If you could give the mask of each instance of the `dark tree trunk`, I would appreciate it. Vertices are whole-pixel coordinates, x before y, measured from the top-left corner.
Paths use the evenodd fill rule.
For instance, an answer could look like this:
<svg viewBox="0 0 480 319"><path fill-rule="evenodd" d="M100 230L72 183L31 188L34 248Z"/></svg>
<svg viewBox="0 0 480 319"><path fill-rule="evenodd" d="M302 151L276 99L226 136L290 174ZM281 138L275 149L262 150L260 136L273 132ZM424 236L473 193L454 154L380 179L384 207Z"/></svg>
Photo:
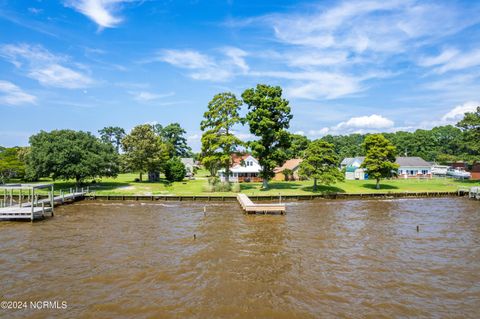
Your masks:
<svg viewBox="0 0 480 319"><path fill-rule="evenodd" d="M143 173L141 171L139 174L139 181L142 182Z"/></svg>
<svg viewBox="0 0 480 319"><path fill-rule="evenodd" d="M317 190L317 178L314 178L314 182L313 191L316 192Z"/></svg>
<svg viewBox="0 0 480 319"><path fill-rule="evenodd" d="M376 179L376 189L380 189L380 185L379 182L380 184L380 179Z"/></svg>
<svg viewBox="0 0 480 319"><path fill-rule="evenodd" d="M148 181L150 182L154 182L159 181L160 177L160 173L158 172L148 172Z"/></svg>
<svg viewBox="0 0 480 319"><path fill-rule="evenodd" d="M230 179L229 173L230 175L230 170L228 166L227 165L225 172L226 176L225 174L225 179L226 183L229 183L230 181L229 177Z"/></svg>

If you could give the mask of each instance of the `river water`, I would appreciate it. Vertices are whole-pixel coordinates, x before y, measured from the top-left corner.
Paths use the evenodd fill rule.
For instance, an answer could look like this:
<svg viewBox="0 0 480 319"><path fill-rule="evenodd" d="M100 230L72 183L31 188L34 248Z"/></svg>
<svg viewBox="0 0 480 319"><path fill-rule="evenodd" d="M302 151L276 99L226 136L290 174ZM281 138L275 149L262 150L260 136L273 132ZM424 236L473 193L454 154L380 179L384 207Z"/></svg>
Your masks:
<svg viewBox="0 0 480 319"><path fill-rule="evenodd" d="M441 199L417 199L338 201L319 200L288 203L286 216L257 215L249 216L243 214L236 203L164 202L125 202L85 201L57 208L55 218L35 223L9 222L0 223L0 299L10 301L51 301L66 302L66 309L45 309L0 310L0 317L11 318L247 318L386 318L395 317L478 318L480 314L480 202L457 198ZM207 205L207 215L203 213L203 205Z"/></svg>

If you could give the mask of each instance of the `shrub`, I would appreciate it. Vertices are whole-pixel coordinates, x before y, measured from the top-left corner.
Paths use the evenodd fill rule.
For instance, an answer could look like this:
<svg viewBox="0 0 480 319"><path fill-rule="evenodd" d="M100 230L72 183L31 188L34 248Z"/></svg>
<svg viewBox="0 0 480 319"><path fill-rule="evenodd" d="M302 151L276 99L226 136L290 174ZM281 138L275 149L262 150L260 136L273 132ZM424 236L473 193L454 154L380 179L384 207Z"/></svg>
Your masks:
<svg viewBox="0 0 480 319"><path fill-rule="evenodd" d="M185 166L178 158L175 158L168 160L165 166L165 176L167 180L171 182L177 181L181 181L185 178L186 172Z"/></svg>
<svg viewBox="0 0 480 319"><path fill-rule="evenodd" d="M239 193L241 190L240 183L233 183L231 186L231 191L237 193Z"/></svg>
<svg viewBox="0 0 480 319"><path fill-rule="evenodd" d="M204 192L208 192L210 193L215 191L215 186L209 183L208 183L204 185L203 184L202 191Z"/></svg>
<svg viewBox="0 0 480 319"><path fill-rule="evenodd" d="M215 188L215 191L220 192L229 192L231 189L231 184L226 182L222 182L218 184L217 184Z"/></svg>
<svg viewBox="0 0 480 319"><path fill-rule="evenodd" d="M220 182L217 178L213 178L209 179L208 184L203 185L203 191L206 192L228 192L232 191L232 184L224 182ZM238 191L236 192L239 192L239 188L238 186Z"/></svg>

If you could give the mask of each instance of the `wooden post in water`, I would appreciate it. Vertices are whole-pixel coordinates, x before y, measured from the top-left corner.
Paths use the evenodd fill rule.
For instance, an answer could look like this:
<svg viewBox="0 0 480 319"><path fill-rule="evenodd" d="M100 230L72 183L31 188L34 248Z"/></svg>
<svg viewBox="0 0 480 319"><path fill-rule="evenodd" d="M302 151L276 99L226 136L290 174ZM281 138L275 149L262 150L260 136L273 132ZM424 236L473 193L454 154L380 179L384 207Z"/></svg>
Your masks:
<svg viewBox="0 0 480 319"><path fill-rule="evenodd" d="M54 214L54 200L55 202L54 195L54 187L52 183L51 188L51 215L53 218Z"/></svg>
<svg viewBox="0 0 480 319"><path fill-rule="evenodd" d="M34 212L35 204L35 188L32 187L32 191L31 208L31 220L33 221Z"/></svg>

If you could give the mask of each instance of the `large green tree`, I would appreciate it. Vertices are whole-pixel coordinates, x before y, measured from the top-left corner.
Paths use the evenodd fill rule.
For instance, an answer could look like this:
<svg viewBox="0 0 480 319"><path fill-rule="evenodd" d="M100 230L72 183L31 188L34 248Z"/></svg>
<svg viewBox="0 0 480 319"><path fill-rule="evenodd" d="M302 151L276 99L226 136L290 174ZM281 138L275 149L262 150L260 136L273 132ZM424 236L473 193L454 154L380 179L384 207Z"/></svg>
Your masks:
<svg viewBox="0 0 480 319"><path fill-rule="evenodd" d="M153 181L157 179L158 175L163 169L165 164L169 157L168 154L168 148L161 138L150 124L144 124L134 127L130 133L123 138L122 145L124 152L124 160L129 170L135 171L139 172L139 178L142 182L143 173L147 172L149 177L149 181Z"/></svg>
<svg viewBox="0 0 480 319"><path fill-rule="evenodd" d="M369 179L376 179L376 189L380 189L380 182L381 178L392 177L392 171L398 169L399 165L395 163L396 159L396 147L387 139L381 134L366 135L363 145L366 157L361 166L366 169L368 173Z"/></svg>
<svg viewBox="0 0 480 319"><path fill-rule="evenodd" d="M7 182L9 179L16 178L22 179L25 175L25 163L23 160L21 155L24 148L18 147L6 148L0 147L0 184Z"/></svg>
<svg viewBox="0 0 480 319"><path fill-rule="evenodd" d="M306 150L309 145L310 141L306 136L298 134L290 134L290 146L286 151L288 159L299 158L303 158L305 150Z"/></svg>
<svg viewBox="0 0 480 319"><path fill-rule="evenodd" d="M283 164L287 158L286 150L290 145L289 133L287 131L290 121L292 118L290 106L288 101L282 97L282 89L278 86L271 86L262 84L258 84L255 88L245 90L242 95L243 100L248 107L248 111L246 118L251 133L259 139L250 142L249 145L252 150L253 155L258 159L262 169L260 175L263 179L263 188L268 188L268 182L274 175L274 168Z"/></svg>
<svg viewBox="0 0 480 319"><path fill-rule="evenodd" d="M100 135L100 137L103 142L112 144L115 148L117 153L119 153L122 139L124 138L126 134L124 129L120 127L116 127L110 126L109 127L105 127L102 129L98 131Z"/></svg>
<svg viewBox="0 0 480 319"><path fill-rule="evenodd" d="M182 181L184 178L186 174L186 170L185 166L180 160L178 157L174 157L167 161L165 167L165 175L166 179L170 182L178 181Z"/></svg>
<svg viewBox="0 0 480 319"><path fill-rule="evenodd" d="M463 130L465 143L467 150L468 154L475 160L480 160L479 155L480 157L480 105L474 112L470 112L466 113L463 119L459 122L457 124L458 127Z"/></svg>
<svg viewBox="0 0 480 319"><path fill-rule="evenodd" d="M317 181L320 181L321 184L328 185L344 180L344 175L342 171L340 171L338 167L339 163L339 158L335 151L334 145L323 140L319 139L310 143L305 152L304 159L300 164L299 171L300 175L314 180L313 191L317 191Z"/></svg>
<svg viewBox="0 0 480 319"><path fill-rule="evenodd" d="M325 141L329 143L334 144L336 153L339 155L340 159L347 157L354 157L363 155L363 150L361 146L364 139L364 135L359 134L355 134L334 136L332 135L327 135L321 138Z"/></svg>
<svg viewBox="0 0 480 319"><path fill-rule="evenodd" d="M78 184L86 179L100 177L113 177L117 175L118 171L118 155L112 145L104 143L88 132L69 130L56 130L49 132L42 131L30 137L30 149L27 162L31 174L33 178L46 177L50 177L53 179L75 179Z"/></svg>
<svg viewBox="0 0 480 319"><path fill-rule="evenodd" d="M215 95L208 105L208 109L204 114L204 119L201 123L200 127L203 132L201 140L202 142L202 163L209 168L212 174L218 168L225 168L226 181L229 182L230 167L232 163L232 154L237 151L238 146L242 145L242 141L234 134L233 130L234 126L240 123L241 119L239 113L242 103L233 93L228 92Z"/></svg>
<svg viewBox="0 0 480 319"><path fill-rule="evenodd" d="M156 124L153 126L155 131L162 139L166 143L170 157L192 157L192 150L188 145L186 136L186 131L181 127L179 123L172 123L164 127L160 124Z"/></svg>

